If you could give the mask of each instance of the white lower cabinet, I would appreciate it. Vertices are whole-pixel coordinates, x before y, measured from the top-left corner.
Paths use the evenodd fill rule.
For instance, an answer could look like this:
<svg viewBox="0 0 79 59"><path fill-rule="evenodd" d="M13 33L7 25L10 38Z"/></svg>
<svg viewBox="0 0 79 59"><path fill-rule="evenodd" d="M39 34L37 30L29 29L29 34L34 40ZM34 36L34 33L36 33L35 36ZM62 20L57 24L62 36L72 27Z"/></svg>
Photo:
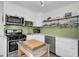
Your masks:
<svg viewBox="0 0 79 59"><path fill-rule="evenodd" d="M8 39L4 36L0 36L0 57L4 57L2 56L6 57L6 53L7 51L6 50L7 46L6 43L7 45L6 40Z"/></svg>
<svg viewBox="0 0 79 59"><path fill-rule="evenodd" d="M56 53L58 56L65 57L78 57L78 40L77 39L65 38L60 37L56 37Z"/></svg>

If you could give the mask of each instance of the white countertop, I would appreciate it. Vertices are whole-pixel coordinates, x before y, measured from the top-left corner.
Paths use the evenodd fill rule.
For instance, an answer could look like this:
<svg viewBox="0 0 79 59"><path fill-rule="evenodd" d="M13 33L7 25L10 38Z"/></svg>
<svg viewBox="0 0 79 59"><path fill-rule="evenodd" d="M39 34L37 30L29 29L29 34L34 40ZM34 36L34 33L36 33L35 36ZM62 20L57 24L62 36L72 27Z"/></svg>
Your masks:
<svg viewBox="0 0 79 59"><path fill-rule="evenodd" d="M57 36L49 34L43 34L37 33L39 34L29 34L26 36L31 35L41 36L39 35L44 36L45 36L45 35L54 37L59 38L63 38L70 39L79 40L79 38L73 38L69 37Z"/></svg>

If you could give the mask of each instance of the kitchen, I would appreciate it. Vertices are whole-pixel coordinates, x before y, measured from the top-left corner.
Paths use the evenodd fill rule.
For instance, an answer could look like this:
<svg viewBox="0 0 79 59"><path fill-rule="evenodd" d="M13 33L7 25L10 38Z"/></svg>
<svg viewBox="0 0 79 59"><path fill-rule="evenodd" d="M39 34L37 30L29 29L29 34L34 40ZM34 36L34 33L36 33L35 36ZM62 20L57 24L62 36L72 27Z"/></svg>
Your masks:
<svg viewBox="0 0 79 59"><path fill-rule="evenodd" d="M79 8L79 1L73 1L75 2L71 1L15 1L17 2L13 1L0 1L0 16L1 14L0 20L1 18L0 23L0 41L1 39L0 44L0 57L19 57L21 56L21 52L25 53L25 57L29 56L36 57L40 57L42 54L44 58L45 56L50 57L79 57L79 10L78 12ZM28 46L32 46L33 45L29 43L35 43L39 45L40 46L41 44L41 48L37 49L37 50L34 55L33 54L34 51L32 51L31 50L30 48L27 52L27 50L24 50L22 47L22 43L23 45L22 41L23 42L28 43ZM44 50L41 50L44 48L48 49L44 51L48 52L47 53L46 55L43 55ZM40 51L40 53L36 53L36 52ZM28 51L31 51L32 52L28 52ZM33 48L34 48L33 46L32 50ZM36 48L36 45L35 46Z"/></svg>

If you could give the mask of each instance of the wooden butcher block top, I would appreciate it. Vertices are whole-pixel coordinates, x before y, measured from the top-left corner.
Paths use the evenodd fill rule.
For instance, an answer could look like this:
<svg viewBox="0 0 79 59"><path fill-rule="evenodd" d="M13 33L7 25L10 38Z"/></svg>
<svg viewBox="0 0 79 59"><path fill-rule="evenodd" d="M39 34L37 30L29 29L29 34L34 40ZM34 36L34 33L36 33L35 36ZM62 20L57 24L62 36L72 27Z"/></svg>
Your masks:
<svg viewBox="0 0 79 59"><path fill-rule="evenodd" d="M32 39L30 40L24 41L23 43L27 46L33 50L34 50L41 47L45 45L46 44L42 42L37 40Z"/></svg>

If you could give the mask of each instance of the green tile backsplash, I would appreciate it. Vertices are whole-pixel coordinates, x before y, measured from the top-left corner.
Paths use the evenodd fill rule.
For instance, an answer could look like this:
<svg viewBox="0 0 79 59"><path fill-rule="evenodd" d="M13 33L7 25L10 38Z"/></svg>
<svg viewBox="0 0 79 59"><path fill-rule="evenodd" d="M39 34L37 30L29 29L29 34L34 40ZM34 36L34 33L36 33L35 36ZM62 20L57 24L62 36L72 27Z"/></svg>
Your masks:
<svg viewBox="0 0 79 59"><path fill-rule="evenodd" d="M47 27L42 27L41 29L41 33L44 34L54 35L61 36L70 37L79 38L79 28L57 28L59 27L55 28L54 28L50 26L45 26ZM12 26L8 25L4 27L7 29L22 29L24 34L31 33L33 33L33 29L32 31L33 27L21 26Z"/></svg>
<svg viewBox="0 0 79 59"><path fill-rule="evenodd" d="M23 30L23 34L32 33L33 33L32 28L33 27L21 26L16 26L12 25L14 26L10 25L6 25L5 28L6 29L22 29Z"/></svg>
<svg viewBox="0 0 79 59"><path fill-rule="evenodd" d="M22 26L23 32L24 34L31 33L33 33L33 30L32 29L34 28L25 26L23 28Z"/></svg>
<svg viewBox="0 0 79 59"><path fill-rule="evenodd" d="M58 36L71 37L75 38L79 38L79 28L57 28L59 27L55 28L54 28L50 26L46 27L44 27L41 29L41 33L46 34L48 34Z"/></svg>

